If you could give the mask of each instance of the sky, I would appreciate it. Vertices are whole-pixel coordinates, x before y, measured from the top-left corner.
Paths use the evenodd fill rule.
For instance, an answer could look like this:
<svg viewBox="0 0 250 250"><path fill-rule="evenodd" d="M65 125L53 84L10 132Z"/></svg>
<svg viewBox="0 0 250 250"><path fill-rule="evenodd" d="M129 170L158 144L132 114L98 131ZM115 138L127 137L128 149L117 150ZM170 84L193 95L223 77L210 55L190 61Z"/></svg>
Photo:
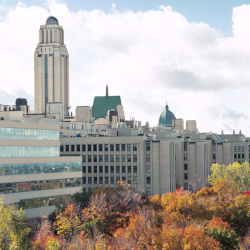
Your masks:
<svg viewBox="0 0 250 250"><path fill-rule="evenodd" d="M249 108L250 74L250 1L230 0L136 0L104 0L60 0L24 0L20 1L12 0L0 0L0 67L1 71L0 90L0 104L6 104L13 105L16 98L21 97L27 98L32 110L34 106L34 52L38 42L40 25L43 25L50 14L57 18L65 33L65 42L70 58L70 101L73 111L76 106L92 106L94 97L104 95L107 83L110 95L120 95L123 103L126 119L142 120L142 126L148 121L151 126L156 126L167 102L170 110L179 118L186 120L196 120L199 132L229 133L242 131L245 135L250 136L250 112Z"/></svg>

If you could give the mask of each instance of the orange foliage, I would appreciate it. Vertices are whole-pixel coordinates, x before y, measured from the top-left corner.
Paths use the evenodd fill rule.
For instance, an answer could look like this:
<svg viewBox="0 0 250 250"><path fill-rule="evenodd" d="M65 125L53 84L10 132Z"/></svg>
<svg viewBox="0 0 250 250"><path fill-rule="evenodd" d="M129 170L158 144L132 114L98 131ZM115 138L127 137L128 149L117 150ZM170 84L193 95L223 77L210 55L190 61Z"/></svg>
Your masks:
<svg viewBox="0 0 250 250"><path fill-rule="evenodd" d="M201 227L197 226L187 226L184 230L184 232L182 240L182 249L187 250L200 249L200 250L204 249L215 250L220 249L219 246L219 242L215 240L211 237L205 234Z"/></svg>
<svg viewBox="0 0 250 250"><path fill-rule="evenodd" d="M214 227L218 229L220 228L223 229L223 228L230 229L230 224L226 223L228 222L223 222L223 220L222 219L217 217L213 217L212 220L210 220L206 226L206 228L210 228Z"/></svg>

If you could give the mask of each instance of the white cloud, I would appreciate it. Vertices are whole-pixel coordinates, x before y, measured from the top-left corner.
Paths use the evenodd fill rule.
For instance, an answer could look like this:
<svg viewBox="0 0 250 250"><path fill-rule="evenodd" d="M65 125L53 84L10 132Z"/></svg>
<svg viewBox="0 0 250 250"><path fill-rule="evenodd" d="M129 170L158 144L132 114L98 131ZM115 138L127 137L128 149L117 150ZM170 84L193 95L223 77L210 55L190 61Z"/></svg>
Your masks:
<svg viewBox="0 0 250 250"><path fill-rule="evenodd" d="M244 5L233 9L233 37L225 37L205 23L191 23L181 14L173 11L170 6L162 6L157 10L142 12L125 11L120 13L114 5L110 6L110 13L105 13L100 10L71 12L65 4L54 1L49 1L43 6L34 6L28 7L20 2L15 8L8 10L5 18L0 23L0 55L1 79L0 89L10 94L14 94L24 90L28 95L33 95L33 55L38 39L39 26L45 23L49 7L52 14L57 17L65 32L65 43L70 53L70 83L71 105L92 105L94 95L105 95L105 84L109 83L110 95L121 95L127 118L132 117L142 121L143 125L147 121L153 126L157 124L160 113L164 110L166 98L172 112L180 118L197 120L199 130L219 132L224 128L224 132L230 132L234 129L250 135L250 129L248 125L250 121L250 113L248 109L248 95L250 76L250 36L249 27L250 5Z"/></svg>

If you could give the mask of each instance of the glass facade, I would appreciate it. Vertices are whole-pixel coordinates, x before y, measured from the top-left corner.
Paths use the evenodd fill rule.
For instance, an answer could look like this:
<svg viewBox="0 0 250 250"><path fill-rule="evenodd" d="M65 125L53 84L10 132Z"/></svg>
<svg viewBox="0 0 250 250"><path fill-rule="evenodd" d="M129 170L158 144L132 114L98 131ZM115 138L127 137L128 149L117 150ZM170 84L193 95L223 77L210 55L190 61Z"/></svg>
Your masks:
<svg viewBox="0 0 250 250"><path fill-rule="evenodd" d="M59 140L59 131L53 130L47 130L33 129L13 128L8 128L0 127L0 139L13 139L32 140Z"/></svg>
<svg viewBox="0 0 250 250"><path fill-rule="evenodd" d="M25 209L29 209L43 207L52 206L58 204L67 204L71 197L70 195L62 195L60 196L45 197L41 198L29 199L21 200L19 204L19 207Z"/></svg>
<svg viewBox="0 0 250 250"><path fill-rule="evenodd" d="M36 181L32 181L13 183L0 183L0 194L16 193L21 192L25 192L36 191L52 189L66 188L73 187L77 187L81 186L81 178L68 178L66 179L48 180Z"/></svg>
<svg viewBox="0 0 250 250"><path fill-rule="evenodd" d="M51 173L72 172L81 171L81 163L79 162L71 162L67 163L47 163L19 164L8 164L0 165L0 176L9 175L15 175L36 174Z"/></svg>
<svg viewBox="0 0 250 250"><path fill-rule="evenodd" d="M59 157L60 155L60 151L59 153L60 148L58 147L47 147L27 146L0 146L0 153L1 151L0 157Z"/></svg>

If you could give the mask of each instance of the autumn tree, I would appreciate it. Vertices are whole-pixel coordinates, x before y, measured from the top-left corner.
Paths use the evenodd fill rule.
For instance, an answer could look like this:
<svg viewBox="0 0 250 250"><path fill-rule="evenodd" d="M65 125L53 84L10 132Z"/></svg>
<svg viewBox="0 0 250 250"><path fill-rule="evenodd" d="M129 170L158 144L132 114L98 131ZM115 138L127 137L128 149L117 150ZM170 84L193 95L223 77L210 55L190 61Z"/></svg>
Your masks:
<svg viewBox="0 0 250 250"><path fill-rule="evenodd" d="M65 210L65 211L57 215L54 223L53 226L56 231L58 235L62 235L67 239L71 239L73 236L79 232L79 228L81 224L81 222L79 218L79 211L78 207L74 206L73 204L69 204Z"/></svg>
<svg viewBox="0 0 250 250"><path fill-rule="evenodd" d="M8 205L4 205L2 200L0 198L0 249L15 249L28 248L29 244L28 239L29 230L24 222L25 218L24 213L21 209L19 210L14 209L12 206Z"/></svg>
<svg viewBox="0 0 250 250"><path fill-rule="evenodd" d="M89 226L91 222L98 226L98 229L102 232L106 234L112 234L117 228L121 227L129 221L129 216L133 213L134 209L141 205L145 202L142 198L140 193L132 191L129 186L122 182L121 182L117 189L111 192L102 192L92 195L88 206L82 210L82 221L89 224L86 225Z"/></svg>
<svg viewBox="0 0 250 250"><path fill-rule="evenodd" d="M213 184L214 181L218 179L225 179L229 181L237 184L239 188L242 193L250 189L250 167L248 162L244 162L241 164L237 163L239 162L234 162L234 163L227 166L224 165L214 164L211 167L211 173L208 179L210 184Z"/></svg>

